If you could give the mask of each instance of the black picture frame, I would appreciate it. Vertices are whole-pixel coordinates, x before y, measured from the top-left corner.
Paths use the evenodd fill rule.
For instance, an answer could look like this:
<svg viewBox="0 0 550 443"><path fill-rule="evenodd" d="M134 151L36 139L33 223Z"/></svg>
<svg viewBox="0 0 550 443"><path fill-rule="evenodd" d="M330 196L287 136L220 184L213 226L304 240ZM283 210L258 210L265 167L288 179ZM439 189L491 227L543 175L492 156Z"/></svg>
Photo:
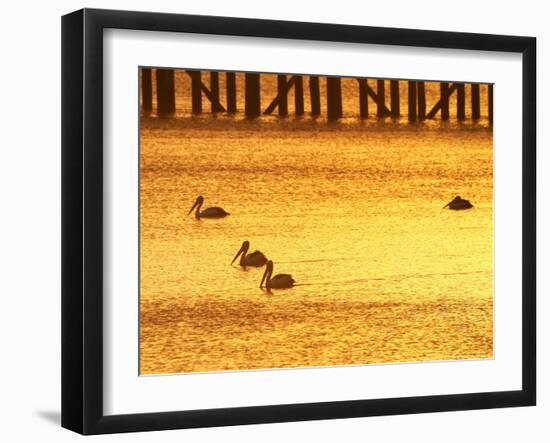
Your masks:
<svg viewBox="0 0 550 443"><path fill-rule="evenodd" d="M387 28L156 13L83 9L64 16L62 20L62 426L83 434L95 434L340 418L479 409L536 405L536 118L536 38ZM522 238L522 389L515 391L467 393L462 394L262 406L121 415L103 415L103 301L102 297L103 241L103 153L102 148L103 126L103 31L108 28L307 40L508 52L522 54L523 75L522 168L523 177Z"/></svg>

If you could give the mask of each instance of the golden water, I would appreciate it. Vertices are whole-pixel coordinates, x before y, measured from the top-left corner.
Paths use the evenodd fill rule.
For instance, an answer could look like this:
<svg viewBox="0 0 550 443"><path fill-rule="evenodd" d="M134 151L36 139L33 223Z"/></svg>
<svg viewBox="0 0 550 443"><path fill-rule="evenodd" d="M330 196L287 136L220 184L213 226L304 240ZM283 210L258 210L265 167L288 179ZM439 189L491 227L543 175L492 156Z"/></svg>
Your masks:
<svg viewBox="0 0 550 443"><path fill-rule="evenodd" d="M361 122L351 117L333 126L306 117L302 119L269 117L251 121L206 115L197 119L181 115L173 119L141 118L140 167L140 373L146 374L442 360L491 358L493 354L493 287L492 132L483 124L445 124L435 121L411 126L404 122ZM245 239L275 262L275 273L292 273L298 286L268 294L258 288L263 269L243 270L229 263ZM205 207L220 206L232 214L225 219L199 221L187 213L198 195L205 196ZM441 210L457 194L472 201L475 207L467 211Z"/></svg>

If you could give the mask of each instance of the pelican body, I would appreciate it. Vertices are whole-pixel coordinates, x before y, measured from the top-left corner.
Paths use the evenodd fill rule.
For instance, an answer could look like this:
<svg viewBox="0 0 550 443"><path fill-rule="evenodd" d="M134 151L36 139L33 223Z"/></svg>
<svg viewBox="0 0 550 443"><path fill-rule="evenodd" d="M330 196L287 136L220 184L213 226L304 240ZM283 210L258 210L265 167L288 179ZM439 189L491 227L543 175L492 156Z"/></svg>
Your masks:
<svg viewBox="0 0 550 443"><path fill-rule="evenodd" d="M463 200L460 196L456 196L453 200L443 207L445 208L449 207L449 209L454 210L460 210L469 209L473 207L473 206L468 200L464 199Z"/></svg>
<svg viewBox="0 0 550 443"><path fill-rule="evenodd" d="M265 286L268 291L273 288L277 289L292 288L294 285L295 281L290 274L278 274L272 277L273 269L273 262L271 260L267 261L267 262L265 271L260 284L261 289L265 280Z"/></svg>
<svg viewBox="0 0 550 443"><path fill-rule="evenodd" d="M250 245L249 241L244 241L241 247L233 259L231 263L232 265L239 256L240 256L239 266L244 267L261 267L265 265L267 261L266 256L261 252L257 250L251 253L247 254L249 249Z"/></svg>
<svg viewBox="0 0 550 443"><path fill-rule="evenodd" d="M202 211L200 210L205 199L200 195L196 200L189 212L188 215L196 208L195 213L195 219L208 218L221 218L225 217L230 214L226 212L223 208L219 207L209 207Z"/></svg>

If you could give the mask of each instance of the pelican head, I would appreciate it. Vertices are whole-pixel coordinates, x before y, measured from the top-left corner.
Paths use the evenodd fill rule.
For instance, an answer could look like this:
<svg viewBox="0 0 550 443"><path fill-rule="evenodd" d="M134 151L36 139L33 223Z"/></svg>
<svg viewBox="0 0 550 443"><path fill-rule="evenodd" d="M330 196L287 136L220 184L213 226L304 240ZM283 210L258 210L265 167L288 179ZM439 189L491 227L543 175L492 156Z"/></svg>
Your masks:
<svg viewBox="0 0 550 443"><path fill-rule="evenodd" d="M270 281L273 270L273 264L272 260L268 260L266 264L266 268L264 273L259 287L262 288L263 286L264 280L266 283L266 287L269 292L270 286Z"/></svg>
<svg viewBox="0 0 550 443"><path fill-rule="evenodd" d="M456 196L453 200L444 206L443 209L444 209L451 205L453 202L462 200L460 196Z"/></svg>
<svg viewBox="0 0 550 443"><path fill-rule="evenodd" d="M187 215L190 215L197 206L200 210L200 208L203 203L204 199L203 196L198 196L195 201L191 209L190 210Z"/></svg>
<svg viewBox="0 0 550 443"><path fill-rule="evenodd" d="M250 246L250 244L248 240L247 240L242 243L241 247L233 259L231 263L232 265L238 257L242 254L244 256L246 256L246 254Z"/></svg>

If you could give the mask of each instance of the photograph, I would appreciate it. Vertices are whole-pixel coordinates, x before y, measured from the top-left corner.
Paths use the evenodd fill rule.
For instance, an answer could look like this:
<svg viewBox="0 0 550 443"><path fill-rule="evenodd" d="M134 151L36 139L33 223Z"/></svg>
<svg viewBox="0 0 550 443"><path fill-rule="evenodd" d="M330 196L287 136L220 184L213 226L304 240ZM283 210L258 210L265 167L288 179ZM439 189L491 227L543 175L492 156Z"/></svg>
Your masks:
<svg viewBox="0 0 550 443"><path fill-rule="evenodd" d="M199 67L138 67L139 134L139 372L140 376L228 371L297 369L357 365L464 361L494 359L493 94L494 84L465 82L458 79L399 79L329 76L325 74L228 71Z"/></svg>

